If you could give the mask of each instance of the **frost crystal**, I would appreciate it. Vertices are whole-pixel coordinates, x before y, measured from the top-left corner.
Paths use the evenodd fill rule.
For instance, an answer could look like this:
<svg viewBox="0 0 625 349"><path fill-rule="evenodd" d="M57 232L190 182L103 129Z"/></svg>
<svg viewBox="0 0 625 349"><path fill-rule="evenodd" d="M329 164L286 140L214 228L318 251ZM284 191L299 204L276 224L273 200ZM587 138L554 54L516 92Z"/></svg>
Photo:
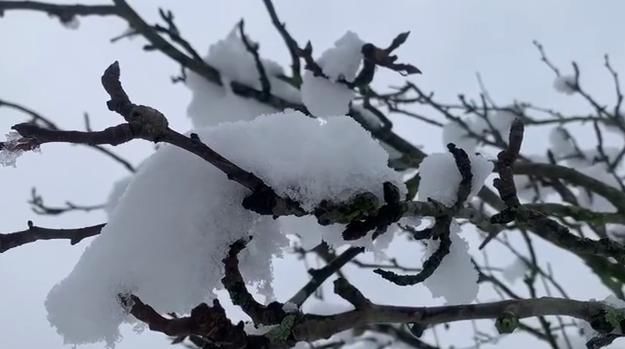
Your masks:
<svg viewBox="0 0 625 349"><path fill-rule="evenodd" d="M288 246L288 240L280 231L279 222L244 209L240 203L249 194L248 190L199 157L176 147L165 145L143 163L110 216L108 224L85 251L72 272L51 290L46 301L49 321L68 343L84 343L104 340L111 344L119 338L119 326L128 316L118 302L118 293L132 293L161 312L188 312L192 307L213 297L212 290L221 287L222 262L229 245L236 240L250 235L254 237L240 256L243 277L271 299L271 257L281 253L282 248ZM261 116L252 121L221 124L215 127L196 130L200 139L216 151L243 168L256 174L279 194L299 201L304 208L310 210L325 199L344 201L361 192L370 192L383 201L383 183L388 181L399 187L403 196L406 191L400 175L387 167L388 155L366 130L350 118L333 118L323 123L295 111ZM324 234L330 234L329 227Z"/></svg>
<svg viewBox="0 0 625 349"><path fill-rule="evenodd" d="M568 75L560 75L555 78L553 86L554 86L555 90L559 92L567 95L571 95L576 92L575 88L576 80L574 76Z"/></svg>

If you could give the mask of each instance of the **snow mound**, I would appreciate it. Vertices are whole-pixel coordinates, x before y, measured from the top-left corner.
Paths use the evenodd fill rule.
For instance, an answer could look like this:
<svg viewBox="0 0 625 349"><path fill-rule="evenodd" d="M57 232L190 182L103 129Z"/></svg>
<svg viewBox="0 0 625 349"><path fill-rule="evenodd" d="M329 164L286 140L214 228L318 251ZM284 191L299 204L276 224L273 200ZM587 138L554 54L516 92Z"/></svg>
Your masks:
<svg viewBox="0 0 625 349"><path fill-rule="evenodd" d="M275 220L244 209L240 204L249 191L194 154L165 144L142 165L110 215L109 222L102 232L85 251L72 272L51 290L46 301L49 321L68 343L76 344L100 341L113 345L119 337L119 325L129 318L117 300L120 293L132 293L161 312L186 313L194 306L213 297L212 290L219 288L223 270L222 261L229 245L236 240L250 235L255 236L241 255L242 272L247 281L257 284L261 291L271 294L271 257L289 245ZM323 199L346 200L355 194L368 191L383 199L383 183L389 181L405 191L400 175L387 167L388 155L367 131L350 118L333 118L324 123L295 111L261 116L250 122L225 123L213 128L198 129L197 133L202 141L241 167L256 174L280 194L297 200L307 209L313 208Z"/></svg>

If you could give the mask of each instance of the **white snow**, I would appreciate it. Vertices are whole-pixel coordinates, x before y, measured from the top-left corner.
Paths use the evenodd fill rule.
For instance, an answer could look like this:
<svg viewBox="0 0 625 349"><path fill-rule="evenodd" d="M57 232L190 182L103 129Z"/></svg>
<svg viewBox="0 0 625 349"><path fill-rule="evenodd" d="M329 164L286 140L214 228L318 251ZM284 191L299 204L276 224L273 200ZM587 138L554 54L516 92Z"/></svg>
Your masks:
<svg viewBox="0 0 625 349"><path fill-rule="evenodd" d="M458 148L462 148L464 150L468 153L474 152L478 145L478 140L468 134L465 128L459 123L454 121L451 121L443 126L443 147L450 143L455 144Z"/></svg>
<svg viewBox="0 0 625 349"><path fill-rule="evenodd" d="M16 148L18 145L18 141L23 138L19 133L15 131L11 131L5 135L4 147L0 151L0 165L6 167L10 166L12 167L16 167L16 162L18 157L22 155L24 151Z"/></svg>
<svg viewBox="0 0 625 349"><path fill-rule="evenodd" d="M352 81L356 75L358 68L362 59L361 48L364 43L355 33L349 31L336 41L333 47L325 51L317 61L323 72L329 79L322 77L316 77L311 71L307 70L303 77L303 82L301 87L302 99L306 107L314 116L321 117L338 116L347 114L350 102L353 97L353 91L343 84L336 82L341 79Z"/></svg>
<svg viewBox="0 0 625 349"><path fill-rule="evenodd" d="M495 130L498 131L504 142L507 143L508 141L510 130L512 123L516 117L515 113L508 110L498 110L493 113L488 115L488 119ZM508 108L513 108L512 106Z"/></svg>
<svg viewBox="0 0 625 349"><path fill-rule="evenodd" d="M566 158L576 154L575 145L568 131L561 127L556 127L551 130L549 137L550 144L550 148L554 155L558 158Z"/></svg>
<svg viewBox="0 0 625 349"><path fill-rule="evenodd" d="M478 273L471 261L471 257L469 253L469 244L459 235L460 231L459 225L453 220L450 229L450 233L451 245L449 254L446 255L439 266L430 277L427 278L423 283L430 291L433 297L443 297L448 305L463 304L471 303L476 297L479 289L478 280ZM430 256L438 249L440 242L437 240L429 240L427 243L427 251L424 256L424 260Z"/></svg>
<svg viewBox="0 0 625 349"><path fill-rule="evenodd" d="M303 78L303 82L301 88L303 103L311 114L318 117L328 117L344 115L348 113L349 109L349 104L354 95L353 91L346 86L339 83L335 83L323 77L315 77L311 71L305 71Z"/></svg>
<svg viewBox="0 0 625 349"><path fill-rule="evenodd" d="M435 153L431 154L424 159L420 165L419 170L421 178L419 186L418 196L419 200L424 201L430 198L448 207L452 206L456 203L458 187L462 179L452 154L448 152L446 153ZM469 154L469 158L471 163L471 169L473 176L470 195L467 199L468 202L482 187L486 179L493 169L493 164L481 155Z"/></svg>
<svg viewBox="0 0 625 349"><path fill-rule="evenodd" d="M203 160L177 147L164 145L142 165L111 214L107 226L85 251L73 271L50 291L46 303L49 321L68 343L75 344L105 340L111 346L119 337L118 325L129 319L116 299L119 293L131 292L161 312L187 312L194 306L213 297L212 290L221 287L222 263L228 245L237 239L250 235L255 236L241 255L242 272L247 281L255 283L266 295L271 292L271 257L289 244L275 221L244 209L240 203L249 191ZM294 111L265 115L248 122L225 123L213 128L200 129L196 132L205 143L240 166L255 173L280 194L300 201L305 209L311 209L323 199L345 200L357 193L368 191L383 199L383 182L390 181L405 191L400 175L387 167L388 155L370 135L350 118L333 118L323 123Z"/></svg>
<svg viewBox="0 0 625 349"><path fill-rule="evenodd" d="M188 113L195 128L217 125L222 122L245 120L250 120L261 114L275 112L275 109L252 98L243 98L236 95L230 90L230 81L236 81L261 90L260 77L253 56L248 52L235 28L229 34L225 39L219 41L211 46L207 55L204 60L219 71L221 75L223 86L219 86L206 80L201 76L191 71L188 72L187 85L192 91L192 99L188 109ZM276 77L284 73L282 68L275 62L265 59L261 59L271 85L271 93L293 102L302 103L299 91Z"/></svg>
<svg viewBox="0 0 625 349"><path fill-rule="evenodd" d="M571 95L576 92L574 87L575 85L575 77L571 75L560 75L555 78L553 85L555 90L559 92L567 95Z"/></svg>
<svg viewBox="0 0 625 349"><path fill-rule="evenodd" d="M125 192L133 177L132 175L123 178L115 182L107 199L105 207L105 212L110 216L119 202L122 196Z"/></svg>
<svg viewBox="0 0 625 349"><path fill-rule="evenodd" d="M586 208L599 212L617 212L616 208L605 198L595 193L590 193L583 189L579 190L578 201L580 206ZM618 188L618 183L612 175L606 171L604 163L598 163L588 167L576 169L580 172L588 176L603 182L604 184L609 185L615 188Z"/></svg>
<svg viewBox="0 0 625 349"><path fill-rule="evenodd" d="M351 81L355 78L356 74L362 58L361 49L365 42L359 38L357 34L348 30L344 35L335 42L334 47L326 50L317 61L324 73L330 78L335 81L341 78Z"/></svg>
<svg viewBox="0 0 625 349"><path fill-rule="evenodd" d="M517 280L523 277L528 270L528 266L522 259L517 257L514 261L503 269L502 275L509 283L513 283Z"/></svg>
<svg viewBox="0 0 625 349"><path fill-rule="evenodd" d="M443 126L443 147L450 143L454 143L458 148L462 148L469 153L474 152L480 143L478 139L470 135L466 128L457 121L451 120ZM516 116L514 113L508 110L498 110L487 115L488 120L492 126L501 136L503 140L507 143L511 125ZM472 115L461 120L470 131L478 135L483 135L488 132L489 133L493 131L488 124L483 118Z"/></svg>

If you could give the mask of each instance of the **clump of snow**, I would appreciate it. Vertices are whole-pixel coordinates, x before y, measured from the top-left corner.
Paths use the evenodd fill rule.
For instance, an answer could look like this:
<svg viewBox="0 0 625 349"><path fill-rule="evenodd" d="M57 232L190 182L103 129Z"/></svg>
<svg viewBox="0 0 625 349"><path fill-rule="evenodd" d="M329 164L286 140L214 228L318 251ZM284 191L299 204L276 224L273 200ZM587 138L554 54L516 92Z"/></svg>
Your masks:
<svg viewBox="0 0 625 349"><path fill-rule="evenodd" d="M280 325L267 325L269 326L262 325L256 326L254 323L250 322L245 322L244 325L244 330L246 334L251 335L264 335L266 334L275 328L279 326Z"/></svg>
<svg viewBox="0 0 625 349"><path fill-rule="evenodd" d="M559 92L568 95L573 95L576 91L576 80L574 76L570 75L560 75L555 78L553 86L555 90Z"/></svg>
<svg viewBox="0 0 625 349"><path fill-rule="evenodd" d="M5 137L5 141L0 149L0 165L5 167L9 166L16 167L17 158L21 156L25 152L18 148L19 142L23 137L16 131L12 131L7 133Z"/></svg>
<svg viewBox="0 0 625 349"><path fill-rule="evenodd" d="M556 127L551 130L549 137L550 144L550 148L554 155L559 158L566 158L571 156L576 153L575 144L569 133L565 128L560 127Z"/></svg>
<svg viewBox="0 0 625 349"><path fill-rule="evenodd" d="M122 196L133 178L133 176L127 176L115 182L107 199L105 208L105 212L110 216L119 202Z"/></svg>
<svg viewBox="0 0 625 349"><path fill-rule="evenodd" d="M488 123L483 117L472 116L461 119L463 126L460 122L453 120L443 126L443 145L445 146L450 143L454 143L459 148L463 149L469 153L474 151L481 142L469 133L471 132L478 136L482 136L493 132L493 129L499 133L503 140L507 143L511 125L516 116L511 110L501 109L487 115Z"/></svg>
<svg viewBox="0 0 625 349"><path fill-rule="evenodd" d="M357 105L353 105L353 110L361 114L364 121L367 125L367 128L371 130L379 130L382 126L381 120L371 111L364 107L364 105L359 104Z"/></svg>
<svg viewBox="0 0 625 349"><path fill-rule="evenodd" d="M331 81L325 78L314 76L312 72L306 71L303 77L303 82L301 88L303 103L311 114L318 117L327 117L344 115L348 113L349 109L349 104L354 95L353 91L346 86Z"/></svg>
<svg viewBox="0 0 625 349"><path fill-rule="evenodd" d="M129 317L117 300L119 293L132 293L161 312L187 312L194 306L213 297L212 290L221 287L220 280L223 270L222 260L232 242L250 235L254 237L240 256L242 272L246 280L269 292L272 278L270 258L289 244L275 221L244 209L240 204L249 191L242 186L227 179L226 175L199 157L171 145L164 145L145 161L122 196L102 232L85 251L72 272L51 290L46 301L49 321L68 343L76 344L103 340L112 345L119 337L119 325ZM305 209L313 209L322 199L345 200L360 192L371 192L383 200L383 183L389 181L405 192L401 176L387 167L388 156L370 134L350 118L334 118L322 123L295 111L262 116L250 122L225 123L216 127L196 130L200 139L221 154L246 170L252 171L280 194L298 200Z"/></svg>
<svg viewBox="0 0 625 349"><path fill-rule="evenodd" d="M419 186L418 196L419 200L424 201L429 198L439 202L447 207L451 207L456 203L458 187L462 179L461 175L456 165L453 155L448 153L433 153L426 157L421 163L419 169L421 180ZM467 199L468 202L482 187L486 179L493 169L493 164L481 155L469 154L469 159L471 163L471 171L473 175L471 186L471 191Z"/></svg>
<svg viewBox="0 0 625 349"><path fill-rule="evenodd" d="M550 195L558 193L553 188L553 186L543 186L537 181L531 181L528 175L514 175L514 179L515 185L519 199L523 202L532 202L539 198L546 201ZM538 155L528 155L529 160L535 163L550 163L546 156Z"/></svg>
<svg viewBox="0 0 625 349"><path fill-rule="evenodd" d="M509 110L502 109L488 115L488 118L492 126L500 135L505 143L509 142L508 141L510 130L512 123L516 117L515 113Z"/></svg>
<svg viewBox="0 0 625 349"><path fill-rule="evenodd" d="M339 80L352 81L355 77L362 58L361 48L365 43L354 33L349 31L336 41L334 47L325 51L317 61L323 72L329 79L314 75L311 71L307 70L304 75L301 90L303 102L309 111L314 115L320 117L338 116L347 114L349 108L349 104L354 95L352 90L345 85L338 82Z"/></svg>
<svg viewBox="0 0 625 349"><path fill-rule="evenodd" d="M248 52L236 30L233 29L226 38L212 45L204 60L220 72L223 86L219 86L192 71L188 73L186 83L192 92L192 99L188 109L188 113L195 128L217 125L222 122L245 120L250 120L261 114L275 112L275 109L252 98L242 98L234 94L230 88L230 81L239 82L259 90L261 89L260 78L253 56ZM293 102L301 103L300 93L292 86L277 77L284 74L283 69L275 62L265 59L261 59L271 86L271 93Z"/></svg>
<svg viewBox="0 0 625 349"><path fill-rule="evenodd" d="M598 194L581 189L578 195L579 206L600 212L617 212L616 208L606 199ZM598 164L583 168L578 168L578 171L586 175L602 182L607 185L618 188L618 183L614 176L607 172L604 163L596 163Z"/></svg>
<svg viewBox="0 0 625 349"><path fill-rule="evenodd" d="M450 235L451 243L450 252L443 259L441 263L431 276L426 279L423 283L430 291L433 297L443 297L449 305L470 303L476 298L479 287L477 282L479 274L471 261L471 257L469 253L469 244L459 235L461 227L453 220L450 229ZM424 257L426 259L434 253L438 248L440 244L439 240L429 240L427 243L427 251ZM457 286L462 284L462 288Z"/></svg>
<svg viewBox="0 0 625 349"><path fill-rule="evenodd" d="M478 145L478 140L470 135L467 131L459 122L451 121L443 126L443 145L445 146L450 143L455 144L458 148L462 148L464 150L468 153L474 152Z"/></svg>
<svg viewBox="0 0 625 349"><path fill-rule="evenodd" d="M335 42L334 47L326 50L317 61L326 76L335 81L342 78L348 81L352 81L355 77L362 58L361 49L365 42L359 38L357 34L348 30L344 35Z"/></svg>
<svg viewBox="0 0 625 349"><path fill-rule="evenodd" d="M505 279L510 283L512 283L519 279L523 277L528 270L527 264L520 258L516 258L512 263L504 268L502 274Z"/></svg>

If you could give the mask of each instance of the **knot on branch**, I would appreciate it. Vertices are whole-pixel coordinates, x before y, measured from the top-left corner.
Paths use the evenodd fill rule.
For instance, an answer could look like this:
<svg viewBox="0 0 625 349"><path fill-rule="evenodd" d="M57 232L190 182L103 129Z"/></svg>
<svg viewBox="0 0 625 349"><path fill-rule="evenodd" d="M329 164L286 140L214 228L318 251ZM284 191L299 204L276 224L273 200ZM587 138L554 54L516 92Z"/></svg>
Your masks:
<svg viewBox="0 0 625 349"><path fill-rule="evenodd" d="M140 137L155 142L168 131L168 122L165 116L159 111L151 107L140 105L134 105L132 108L130 113L127 118L133 132Z"/></svg>
<svg viewBox="0 0 625 349"><path fill-rule="evenodd" d="M242 202L242 206L247 209L262 215L271 215L275 217L287 215L303 216L307 213L301 208L297 202L289 198L283 198L277 195L271 187L263 184L256 187L250 195L246 196Z"/></svg>
<svg viewBox="0 0 625 349"><path fill-rule="evenodd" d="M367 192L354 195L353 197L346 202L335 203L324 199L314 210L314 214L317 218L319 224L326 225L337 223L347 224L355 220L361 220L368 216L374 215L380 205L379 200L374 194Z"/></svg>
<svg viewBox="0 0 625 349"><path fill-rule="evenodd" d="M501 334L508 334L513 332L519 325L519 319L517 315L511 311L505 311L497 317L495 324L497 331Z"/></svg>
<svg viewBox="0 0 625 349"><path fill-rule="evenodd" d="M625 331L625 312L621 309L615 309L611 307L604 306L603 308L596 312L591 315L589 323L594 330L602 334L607 334L614 333L623 334Z"/></svg>
<svg viewBox="0 0 625 349"><path fill-rule="evenodd" d="M186 317L169 319L164 317L149 305L142 302L137 296L130 294L119 295L120 304L137 319L147 324L150 329L170 336L183 337L195 335L204 337L215 343L229 343L222 348L268 348L268 340L258 336L249 336L244 332L243 321L235 325L227 318L224 308L220 304L218 300L214 300L212 306L202 303L191 310L190 316Z"/></svg>
<svg viewBox="0 0 625 349"><path fill-rule="evenodd" d="M367 212L360 218L357 217L350 222L343 233L344 240L355 240L364 237L370 230L375 230L371 238L374 239L385 232L391 224L397 222L402 216L403 210L400 201L401 199L398 187L389 182L385 182L383 187L385 204L372 214Z"/></svg>

